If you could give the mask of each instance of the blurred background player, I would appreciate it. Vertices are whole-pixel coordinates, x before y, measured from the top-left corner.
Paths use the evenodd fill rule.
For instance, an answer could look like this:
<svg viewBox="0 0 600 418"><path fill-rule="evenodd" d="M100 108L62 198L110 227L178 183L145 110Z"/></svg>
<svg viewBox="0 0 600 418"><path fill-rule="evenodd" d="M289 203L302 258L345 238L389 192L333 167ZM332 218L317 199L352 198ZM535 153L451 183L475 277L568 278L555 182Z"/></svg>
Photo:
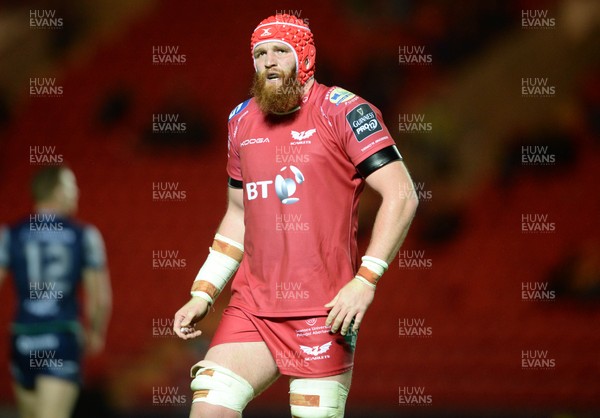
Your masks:
<svg viewBox="0 0 600 418"><path fill-rule="evenodd" d="M378 109L360 97L339 87L328 87L315 82L314 75L316 51L311 31L304 21L286 14L277 14L261 22L252 34L251 47L256 72L252 92L254 97L238 105L229 116L228 194L229 204L205 263L200 270L192 288L192 299L175 314L174 329L184 340L201 334L193 325L202 318L232 275L240 267L232 286L232 297L204 359L192 368L193 417L239 417L249 401L263 391L281 375L290 376L290 406L293 417L343 417L346 400L350 386L357 332L367 309L373 300L377 282L395 256L407 232L417 206L416 196L400 191L414 190L414 186ZM356 241L358 198L366 183L382 196L369 245L361 264Z"/></svg>
<svg viewBox="0 0 600 418"><path fill-rule="evenodd" d="M0 284L11 271L18 298L17 311L11 330L11 358L10 365L18 407L22 418L68 418L74 409L81 381L81 354L84 346L87 353L96 354L103 349L111 305L111 295L103 239L96 227L76 222L72 217L77 209L79 193L74 173L64 165L42 168L34 176L31 187L36 210L29 217L11 226L0 228ZM77 291L83 283L86 319L85 330L79 320L79 307Z"/></svg>

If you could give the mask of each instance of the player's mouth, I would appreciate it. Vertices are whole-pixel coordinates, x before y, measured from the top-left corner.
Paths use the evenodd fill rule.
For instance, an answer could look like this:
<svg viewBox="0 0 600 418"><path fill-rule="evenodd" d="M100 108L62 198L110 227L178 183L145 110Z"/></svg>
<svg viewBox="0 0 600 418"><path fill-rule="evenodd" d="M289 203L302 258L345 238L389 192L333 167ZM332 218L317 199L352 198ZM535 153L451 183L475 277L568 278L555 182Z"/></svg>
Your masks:
<svg viewBox="0 0 600 418"><path fill-rule="evenodd" d="M266 77L267 81L276 82L282 78L281 74L278 72L269 72L271 73L267 73Z"/></svg>

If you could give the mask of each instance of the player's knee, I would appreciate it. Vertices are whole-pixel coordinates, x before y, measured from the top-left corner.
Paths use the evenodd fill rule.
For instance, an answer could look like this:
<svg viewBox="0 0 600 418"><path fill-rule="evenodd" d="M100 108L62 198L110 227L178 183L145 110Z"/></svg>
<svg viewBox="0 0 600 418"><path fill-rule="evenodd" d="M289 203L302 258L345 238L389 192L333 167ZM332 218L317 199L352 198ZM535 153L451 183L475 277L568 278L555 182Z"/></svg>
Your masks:
<svg viewBox="0 0 600 418"><path fill-rule="evenodd" d="M215 363L206 361L201 361L192 368L191 373L194 378L191 383L191 389L194 391L192 403L205 402L214 405L222 406L233 410L239 412L243 410L254 395L254 391L252 387L245 379L226 368L220 366Z"/></svg>
<svg viewBox="0 0 600 418"><path fill-rule="evenodd" d="M348 389L339 382L329 380L311 379L294 379L290 385L290 396L291 416L297 418L343 418Z"/></svg>

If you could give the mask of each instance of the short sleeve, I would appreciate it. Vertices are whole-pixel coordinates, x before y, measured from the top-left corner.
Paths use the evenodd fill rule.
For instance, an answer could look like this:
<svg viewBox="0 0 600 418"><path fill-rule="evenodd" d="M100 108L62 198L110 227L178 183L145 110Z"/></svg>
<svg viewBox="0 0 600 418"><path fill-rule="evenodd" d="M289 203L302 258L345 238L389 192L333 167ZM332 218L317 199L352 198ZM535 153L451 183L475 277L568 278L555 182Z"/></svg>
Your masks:
<svg viewBox="0 0 600 418"><path fill-rule="evenodd" d="M228 152L227 171L229 178L228 182L230 187L237 188L242 188L242 174L240 156L236 135L235 135L239 127L240 119L240 113L247 107L250 102L250 98L234 108L229 115L228 122Z"/></svg>
<svg viewBox="0 0 600 418"><path fill-rule="evenodd" d="M92 226L86 226L83 231L83 262L84 268L102 269L106 267L106 258L104 242L98 229Z"/></svg>
<svg viewBox="0 0 600 418"><path fill-rule="evenodd" d="M380 111L373 105L358 96L357 99L350 102L338 116L338 124L341 124L342 130L343 145L348 156L356 167L362 162L379 151L396 145L389 131L385 125Z"/></svg>
<svg viewBox="0 0 600 418"><path fill-rule="evenodd" d="M237 147L232 139L231 134L228 134L228 150L227 171L229 178L228 182L230 187L237 188L242 188L242 177L241 164L239 152Z"/></svg>
<svg viewBox="0 0 600 418"><path fill-rule="evenodd" d="M331 87L325 94L321 109L322 112L334 129L337 146L344 151L348 158L356 168L358 174L365 178L375 171L392 161L401 160L402 158L388 129L383 121L382 115L378 108L364 99L340 87Z"/></svg>

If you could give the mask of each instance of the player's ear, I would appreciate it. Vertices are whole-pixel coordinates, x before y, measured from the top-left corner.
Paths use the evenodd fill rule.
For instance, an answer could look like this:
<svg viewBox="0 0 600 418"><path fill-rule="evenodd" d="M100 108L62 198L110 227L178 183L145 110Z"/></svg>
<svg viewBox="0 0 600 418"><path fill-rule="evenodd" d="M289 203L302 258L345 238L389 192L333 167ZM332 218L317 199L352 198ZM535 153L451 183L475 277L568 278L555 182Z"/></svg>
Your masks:
<svg viewBox="0 0 600 418"><path fill-rule="evenodd" d="M306 48L306 58L304 61L303 65L305 70L307 71L311 69L314 65L315 61L316 49L313 45L307 45Z"/></svg>

